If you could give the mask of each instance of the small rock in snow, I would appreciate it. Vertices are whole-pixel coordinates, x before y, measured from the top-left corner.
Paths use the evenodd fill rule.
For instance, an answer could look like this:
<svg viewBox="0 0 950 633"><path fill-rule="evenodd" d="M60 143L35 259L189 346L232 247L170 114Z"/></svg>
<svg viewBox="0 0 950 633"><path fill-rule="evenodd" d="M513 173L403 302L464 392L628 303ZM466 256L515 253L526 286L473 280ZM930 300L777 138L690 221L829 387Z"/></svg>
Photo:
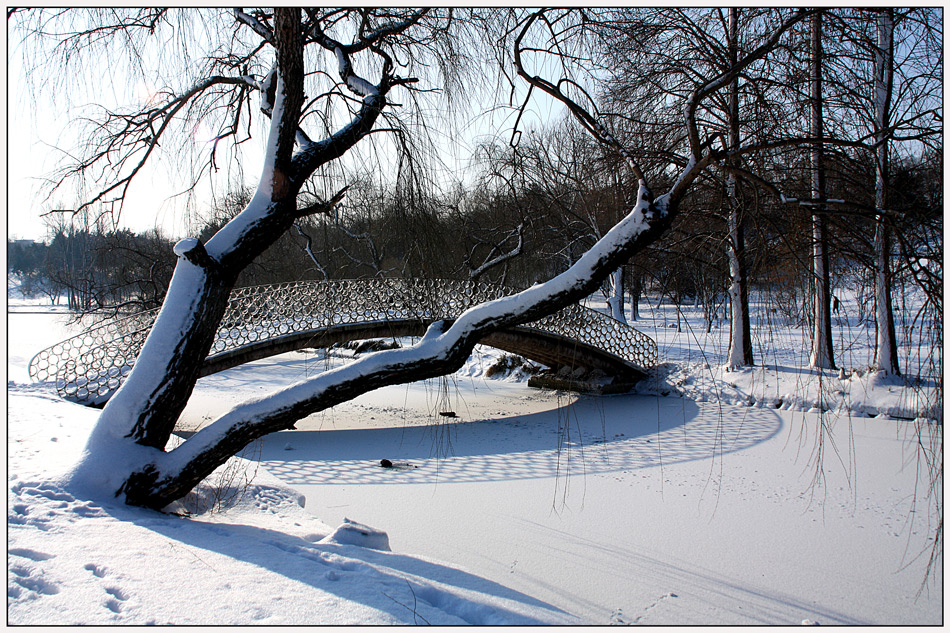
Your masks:
<svg viewBox="0 0 950 633"><path fill-rule="evenodd" d="M290 443L286 443L284 447L284 450L288 451L293 449L292 445Z"/></svg>

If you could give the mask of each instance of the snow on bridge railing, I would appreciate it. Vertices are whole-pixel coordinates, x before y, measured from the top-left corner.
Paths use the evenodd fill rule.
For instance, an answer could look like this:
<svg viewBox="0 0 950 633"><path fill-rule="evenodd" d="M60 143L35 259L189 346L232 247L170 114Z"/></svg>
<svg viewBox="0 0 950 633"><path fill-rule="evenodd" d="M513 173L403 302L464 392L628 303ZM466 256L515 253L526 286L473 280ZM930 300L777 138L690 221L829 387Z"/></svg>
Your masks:
<svg viewBox="0 0 950 633"><path fill-rule="evenodd" d="M323 330L334 326L382 321L415 320L427 322L445 318L455 318L471 306L516 292L501 285L463 281L420 279L368 279L352 280L304 281L233 289L208 358L251 344L297 333ZM109 321L39 352L30 362L29 371L34 382L55 379L58 392L63 398L88 404L101 404L109 398L131 370L159 310L155 309ZM525 325L530 328L580 341L614 355L641 369L648 369L657 363L657 345L648 336L600 312L574 303L551 315Z"/></svg>

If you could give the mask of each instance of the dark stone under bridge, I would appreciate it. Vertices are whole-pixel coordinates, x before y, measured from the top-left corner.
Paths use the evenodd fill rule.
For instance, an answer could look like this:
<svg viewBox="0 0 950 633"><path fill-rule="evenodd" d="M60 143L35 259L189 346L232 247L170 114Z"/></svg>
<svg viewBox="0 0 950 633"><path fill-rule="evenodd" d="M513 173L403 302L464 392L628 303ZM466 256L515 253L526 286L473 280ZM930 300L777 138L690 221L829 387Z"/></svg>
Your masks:
<svg viewBox="0 0 950 633"><path fill-rule="evenodd" d="M235 289L200 375L205 376L251 361L299 349L325 347L352 340L422 335L429 324L438 319L454 319L471 306L515 292L497 284L442 280L408 279L370 279L295 282ZM596 369L620 384L629 384L643 377L657 361L657 346L648 336L596 310L574 304L540 320L487 335L480 342L533 360L555 369L574 368ZM128 375L158 313L156 309L108 321L40 352L30 361L29 372L34 381L54 380L59 394L66 399L92 406L103 406ZM570 387L569 381L558 384L553 385Z"/></svg>

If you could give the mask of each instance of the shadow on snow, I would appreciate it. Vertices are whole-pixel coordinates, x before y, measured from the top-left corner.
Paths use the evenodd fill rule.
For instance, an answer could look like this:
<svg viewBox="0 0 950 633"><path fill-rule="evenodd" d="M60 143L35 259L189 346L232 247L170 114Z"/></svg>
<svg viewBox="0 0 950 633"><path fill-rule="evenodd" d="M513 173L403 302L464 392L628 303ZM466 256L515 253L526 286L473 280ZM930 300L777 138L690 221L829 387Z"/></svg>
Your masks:
<svg viewBox="0 0 950 633"><path fill-rule="evenodd" d="M264 438L260 460L268 470L290 485L462 483L555 477L575 473L608 473L706 459L747 448L773 437L782 428L778 414L765 408L700 406L689 399L626 395L607 397L584 397L569 405L545 412L466 422L437 422L393 428L280 432ZM384 468L379 465L382 457L405 467Z"/></svg>

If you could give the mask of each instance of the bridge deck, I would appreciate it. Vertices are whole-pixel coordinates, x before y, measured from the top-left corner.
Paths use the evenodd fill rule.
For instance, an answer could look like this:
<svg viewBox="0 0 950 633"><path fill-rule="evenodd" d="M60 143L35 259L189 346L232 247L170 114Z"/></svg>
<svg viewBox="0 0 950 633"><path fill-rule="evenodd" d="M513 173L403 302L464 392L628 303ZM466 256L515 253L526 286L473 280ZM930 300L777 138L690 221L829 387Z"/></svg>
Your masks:
<svg viewBox="0 0 950 633"><path fill-rule="evenodd" d="M455 318L470 306L513 292L509 289L489 284L440 280L374 279L292 283L235 289L201 374L206 375L260 358L307 347L323 347L347 340L421 335L433 320ZM482 342L556 368L563 365L599 368L610 376L639 377L657 361L656 345L648 336L597 311L575 304L537 321L487 336ZM109 399L130 371L159 310L152 310L107 322L40 352L30 362L30 375L35 380L55 379L61 397L86 404L100 405Z"/></svg>

